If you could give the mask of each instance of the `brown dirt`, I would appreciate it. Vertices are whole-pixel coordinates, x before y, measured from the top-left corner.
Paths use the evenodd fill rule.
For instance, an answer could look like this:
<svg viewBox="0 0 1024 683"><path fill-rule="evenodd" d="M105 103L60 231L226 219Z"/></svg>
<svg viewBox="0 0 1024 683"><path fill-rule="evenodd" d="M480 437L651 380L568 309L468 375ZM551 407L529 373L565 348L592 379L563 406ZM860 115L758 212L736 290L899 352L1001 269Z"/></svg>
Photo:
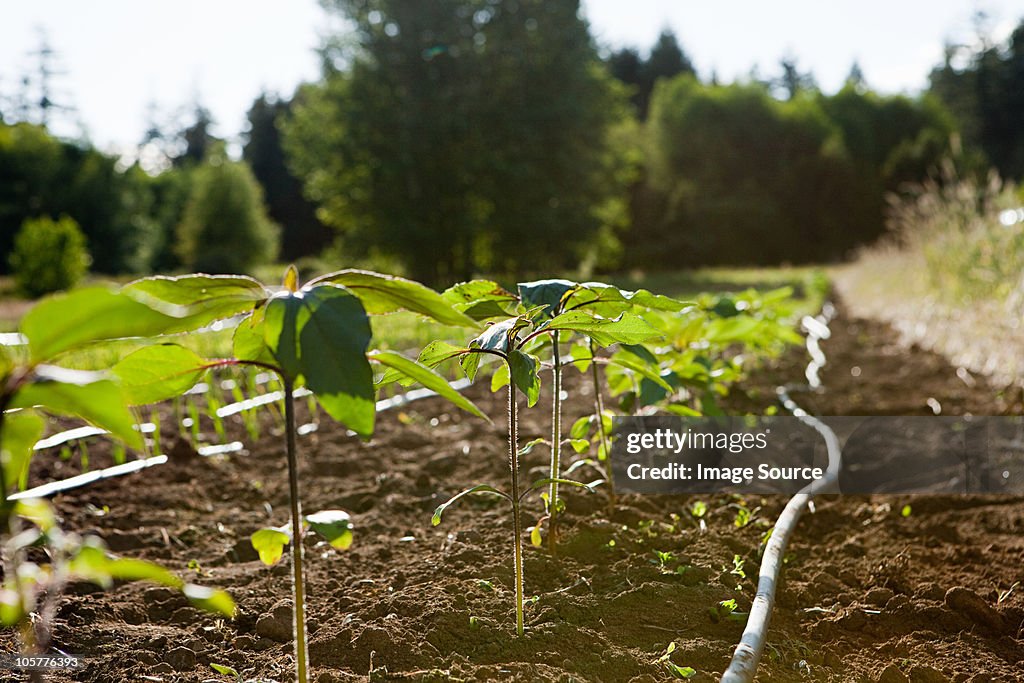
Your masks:
<svg viewBox="0 0 1024 683"><path fill-rule="evenodd" d="M301 438L305 510L340 508L351 511L358 527L355 546L342 553L307 540L311 650L315 681L384 680L660 681L673 678L657 660L675 640L671 661L700 671L693 681L714 681L727 665L744 624L711 618L708 608L734 597L745 612L754 593L759 543L786 499L708 497L708 530L702 534L686 512L696 497L629 497L609 511L605 494L571 494L562 550L557 559L532 546L526 550L527 636L513 636L510 515L504 506L483 497L452 508L439 528L429 526L433 507L468 484L506 484L502 399L474 386L469 394L498 417L492 426L429 399L383 414L374 440L363 444L326 419L315 434ZM1024 587L997 604L998 592L1024 579L1024 498L972 496L845 497L820 498L816 513L803 516L791 547L758 681L1024 681ZM266 524L283 524L287 517L287 478L281 445L268 435L244 453L169 464L56 497L67 528L100 533L116 552L161 562L185 576L232 591L241 610L229 623L194 610L169 590L126 584L104 594L79 585L62 601L54 644L86 658L86 668L63 680L98 682L227 680L208 665L230 664L247 679L291 681L288 564L264 568L248 546L248 534ZM823 393L797 398L821 414L925 414L929 397L938 400L946 413L998 414L1016 409L980 380L970 388L941 357L918 349L900 349L891 330L879 323L842 317L833 323ZM774 383L800 379L806 356L799 348L761 373L733 403L749 410L771 404ZM567 418L583 413L591 397L569 372ZM548 430L544 396L538 408L526 414L523 441ZM546 454L538 447L526 458L524 480L541 478ZM741 503L760 508L752 524L736 529L734 508ZM674 553L665 570L655 564L655 550ZM730 573L736 555L744 560L745 579ZM53 470L41 456L39 472ZM9 633L0 644L14 647Z"/></svg>

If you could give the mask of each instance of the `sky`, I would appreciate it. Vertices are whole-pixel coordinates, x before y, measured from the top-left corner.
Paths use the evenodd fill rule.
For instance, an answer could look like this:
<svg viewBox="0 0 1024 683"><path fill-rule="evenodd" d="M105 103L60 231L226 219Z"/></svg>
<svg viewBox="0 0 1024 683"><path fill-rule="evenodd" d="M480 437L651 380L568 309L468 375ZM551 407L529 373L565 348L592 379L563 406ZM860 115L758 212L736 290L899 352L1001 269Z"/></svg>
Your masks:
<svg viewBox="0 0 1024 683"><path fill-rule="evenodd" d="M317 0L7 0L0 29L0 107L9 108L10 98L18 92L21 75L33 68L43 32L56 54L54 65L61 73L52 79L55 102L74 106L74 111L54 121L54 133L72 136L82 127L95 144L109 151L123 151L138 144L151 120L164 125L186 120L195 101L212 111L217 135L236 137L245 125L245 113L261 90L289 95L300 82L317 78L319 68L315 50L322 35L341 25L321 11ZM1024 0L717 0L583 0L584 11L600 44L606 48L633 46L647 49L664 27L672 29L704 79L714 73L722 82L746 77L756 64L762 77L774 74L782 57L796 57L801 70L811 70L824 91L832 92L840 86L856 59L871 87L883 92L917 92L925 86L928 70L942 59L944 42L970 40L975 12L985 10L992 35L1003 39L1024 16Z"/></svg>

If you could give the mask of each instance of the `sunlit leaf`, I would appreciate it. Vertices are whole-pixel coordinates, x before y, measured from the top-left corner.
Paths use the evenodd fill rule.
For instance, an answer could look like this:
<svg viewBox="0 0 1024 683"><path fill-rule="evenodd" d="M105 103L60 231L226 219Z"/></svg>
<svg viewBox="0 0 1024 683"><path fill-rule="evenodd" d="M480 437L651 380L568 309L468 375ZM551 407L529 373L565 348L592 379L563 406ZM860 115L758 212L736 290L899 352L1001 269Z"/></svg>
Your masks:
<svg viewBox="0 0 1024 683"><path fill-rule="evenodd" d="M62 352L77 348L92 342L119 338L157 335L165 332L176 322L175 318L158 311L131 297L103 287L94 287L54 295L42 300L23 317L20 326L21 332L27 337L31 358L36 361L45 361Z"/></svg>
<svg viewBox="0 0 1024 683"><path fill-rule="evenodd" d="M264 338L279 367L294 380L304 377L306 386L315 393L320 404L328 414L362 436L369 436L373 431L375 410L373 374L366 353L371 336L369 319L359 299L342 287L330 283L304 288L297 293L283 292L274 296L267 304L263 326Z"/></svg>
<svg viewBox="0 0 1024 683"><path fill-rule="evenodd" d="M355 269L335 272L318 278L309 283L310 286L326 283L331 283L343 286L354 294L361 300L366 311L371 314L389 313L403 309L429 317L444 324L469 327L478 327L477 321L457 310L440 294L420 283L395 276Z"/></svg>
<svg viewBox="0 0 1024 683"><path fill-rule="evenodd" d="M305 520L311 529L325 538L332 547L343 550L348 549L353 541L353 527L350 516L347 512L339 510L327 510L304 516Z"/></svg>
<svg viewBox="0 0 1024 683"><path fill-rule="evenodd" d="M574 310L562 314L551 320L545 329L574 331L588 336L601 346L608 346L615 343L636 344L662 337L661 333L640 317L629 313L623 313L614 318L604 318L582 310Z"/></svg>
<svg viewBox="0 0 1024 683"><path fill-rule="evenodd" d="M492 281L482 280L475 280L457 284L443 292L441 296L457 310L474 319L480 321L498 317L506 317L513 313L518 302L518 298Z"/></svg>
<svg viewBox="0 0 1024 683"><path fill-rule="evenodd" d="M0 431L0 461L4 470L5 480L10 490L5 493L10 494L15 487L24 488L27 478L34 445L42 435L44 427L44 419L32 409L6 411L3 416L3 427Z"/></svg>
<svg viewBox="0 0 1024 683"><path fill-rule="evenodd" d="M193 584L187 584L182 587L183 594L193 605L207 611L222 615L232 619L236 613L236 606L234 600L226 591Z"/></svg>
<svg viewBox="0 0 1024 683"><path fill-rule="evenodd" d="M121 387L100 373L71 370L54 366L39 366L33 379L16 392L11 403L12 408L40 407L57 414L76 416L110 432L123 440L132 448L141 449L143 445L140 433L134 429L135 419L125 405Z"/></svg>
<svg viewBox="0 0 1024 683"><path fill-rule="evenodd" d="M156 402L182 395L198 382L206 370L208 363L194 352L179 345L167 343L144 347L128 355L112 368L112 373L119 379L126 398L132 406Z"/></svg>
<svg viewBox="0 0 1024 683"><path fill-rule="evenodd" d="M493 373L491 377L490 390L494 392L509 384L510 380L509 370L507 364L501 363Z"/></svg>
<svg viewBox="0 0 1024 683"><path fill-rule="evenodd" d="M471 401L452 388L448 381L443 377L424 365L391 351L375 351L368 355L370 359L387 366L405 375L441 396L461 409L483 418L489 422L488 416L484 413Z"/></svg>
<svg viewBox="0 0 1024 683"><path fill-rule="evenodd" d="M240 678L239 672L230 666L216 663L211 663L210 665L213 670L220 674L236 678Z"/></svg>
<svg viewBox="0 0 1024 683"><path fill-rule="evenodd" d="M35 498L30 499L21 499L17 501L14 510L14 514L33 523L44 533L49 532L56 524L56 517L52 507L46 500Z"/></svg>
<svg viewBox="0 0 1024 683"><path fill-rule="evenodd" d="M290 542L290 536L278 529L270 528L263 528L253 533L250 538L252 546L257 552L261 561L267 565L272 565L279 561L286 545Z"/></svg>
<svg viewBox="0 0 1024 683"><path fill-rule="evenodd" d="M135 281L125 286L123 292L176 319L171 325L170 331L179 331L195 329L215 321L251 311L259 303L270 295L259 281L244 276L195 274L172 277L155 276Z"/></svg>

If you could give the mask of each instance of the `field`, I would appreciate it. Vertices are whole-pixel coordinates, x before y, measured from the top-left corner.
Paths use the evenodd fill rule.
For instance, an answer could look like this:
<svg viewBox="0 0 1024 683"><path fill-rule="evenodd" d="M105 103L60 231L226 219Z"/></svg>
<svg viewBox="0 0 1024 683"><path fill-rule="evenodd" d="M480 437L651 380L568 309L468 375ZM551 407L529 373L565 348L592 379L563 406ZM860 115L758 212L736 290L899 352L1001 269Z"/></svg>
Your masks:
<svg viewBox="0 0 1024 683"><path fill-rule="evenodd" d="M380 412L372 439L364 442L309 401L297 401L299 480L305 510L338 509L352 513L355 543L345 550L309 535L305 538L307 615L311 680L715 680L728 665L753 598L766 537L787 499L781 496L609 496L608 490L566 491L557 550L524 543L525 635L516 637L510 510L494 497L475 497L447 510L442 525L431 526L431 512L457 492L479 483L500 486L509 478L504 391L493 393L479 380L464 393L495 421L490 425L435 396ZM262 527L288 526L289 488L282 413L269 410L214 422L209 393L157 405L144 415L165 427L153 450L168 454L168 463L57 494L52 502L65 531L99 535L114 555L153 561L194 583L225 589L238 604L234 619L198 611L173 587L127 582L105 592L92 583L72 581L51 618L53 647L84 656L84 668L49 680L290 680L295 665L289 564L264 565L248 537ZM1014 681L1024 676L1021 648L1024 499L1018 496L846 496L822 496L802 520L787 553L758 681ZM798 403L822 415L927 415L937 400L946 415L1019 413L1021 406L979 378L968 381L940 355L902 345L889 325L853 316L841 304L826 342L822 391L794 393ZM658 285L678 296L704 298L703 308L745 299L720 291L791 284L799 297L783 304L785 326L822 305L821 276L809 271L739 272L670 276L657 283L622 280L620 286ZM775 412L775 386L801 380L809 356L801 345L763 349L716 405L730 414ZM27 486L59 480L98 468L125 457L110 441L87 439L34 457ZM594 394L588 375L565 369L565 424L593 410ZM550 382L545 382L534 411L523 408L518 428L520 445L550 435ZM548 447L523 448L518 465L523 482L543 479L549 470ZM424 341L394 321L375 329L376 342L405 350ZM239 442L239 450L200 458L198 445ZM197 405L195 429L172 430L185 405ZM533 524L544 509L534 497L523 509L525 524ZM71 364L104 365L104 356L89 351ZM732 357L745 344L723 343L722 359ZM15 649L14 632L6 632L5 648Z"/></svg>

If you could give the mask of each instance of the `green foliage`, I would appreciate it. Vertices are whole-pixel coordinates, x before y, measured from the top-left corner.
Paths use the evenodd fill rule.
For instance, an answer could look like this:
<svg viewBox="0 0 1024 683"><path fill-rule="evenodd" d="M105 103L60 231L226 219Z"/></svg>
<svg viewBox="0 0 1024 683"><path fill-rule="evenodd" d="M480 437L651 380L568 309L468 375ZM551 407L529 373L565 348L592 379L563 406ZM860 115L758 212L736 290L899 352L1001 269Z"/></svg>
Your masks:
<svg viewBox="0 0 1024 683"><path fill-rule="evenodd" d="M802 88L786 102L775 99L765 84L704 85L688 75L662 82L654 93L644 144L647 162L645 183L634 190L633 225L626 252L636 265L665 264L678 268L680 256L685 264L768 264L838 260L852 248L874 240L883 233L884 194L899 189L903 183L924 178L948 150L952 127L949 116L934 100L879 96L851 84L833 96Z"/></svg>
<svg viewBox="0 0 1024 683"><path fill-rule="evenodd" d="M248 167L243 163L232 162L215 155L194 171L192 189L178 232L179 254L186 266L206 272L223 273L244 273L275 258L278 250L278 228L267 217L260 188Z"/></svg>
<svg viewBox="0 0 1024 683"><path fill-rule="evenodd" d="M623 94L601 66L586 27L573 3L551 3L538 0L448 0L414 4L401 0L333 0L324 4L351 22L356 50L348 40L329 43L324 63L347 64L343 71L329 66L321 83L303 88L296 97L293 116L284 123L286 150L325 220L340 230L347 253L360 258L378 252L400 258L415 278L430 282L463 279L482 269L498 272L573 266L596 246L615 242L611 231L623 222L625 183L621 181L622 153L611 145L611 127L625 116ZM524 248L530 242L547 244L543 251Z"/></svg>
<svg viewBox="0 0 1024 683"><path fill-rule="evenodd" d="M67 216L55 221L49 218L26 219L14 241L14 247L9 259L19 290L25 295L33 298L75 286L87 272L90 261L90 257L85 245L85 239L77 223Z"/></svg>
<svg viewBox="0 0 1024 683"><path fill-rule="evenodd" d="M50 135L45 128L25 123L10 125L0 124L0 254L11 254L15 233L25 220L45 216L71 215L82 229L92 256L92 267L96 272L117 273L142 269L157 236L147 216L149 208L145 175L137 171L122 172L117 167L117 159L80 144L60 140ZM8 264L4 258L0 263L0 272L6 272Z"/></svg>

